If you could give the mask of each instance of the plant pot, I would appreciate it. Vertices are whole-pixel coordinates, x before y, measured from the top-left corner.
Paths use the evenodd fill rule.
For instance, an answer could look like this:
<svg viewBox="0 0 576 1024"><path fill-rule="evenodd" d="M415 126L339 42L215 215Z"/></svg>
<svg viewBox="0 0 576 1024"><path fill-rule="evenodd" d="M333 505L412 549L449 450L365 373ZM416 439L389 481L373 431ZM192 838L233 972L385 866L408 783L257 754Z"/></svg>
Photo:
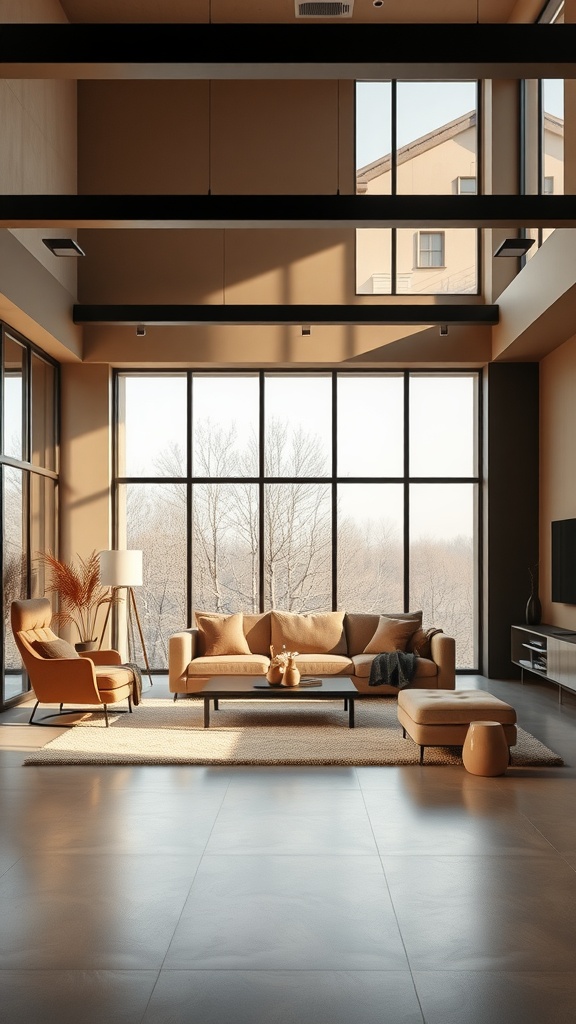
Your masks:
<svg viewBox="0 0 576 1024"><path fill-rule="evenodd" d="M92 640L80 642L74 644L75 649L79 654L88 652L96 650L98 642L97 638Z"/></svg>

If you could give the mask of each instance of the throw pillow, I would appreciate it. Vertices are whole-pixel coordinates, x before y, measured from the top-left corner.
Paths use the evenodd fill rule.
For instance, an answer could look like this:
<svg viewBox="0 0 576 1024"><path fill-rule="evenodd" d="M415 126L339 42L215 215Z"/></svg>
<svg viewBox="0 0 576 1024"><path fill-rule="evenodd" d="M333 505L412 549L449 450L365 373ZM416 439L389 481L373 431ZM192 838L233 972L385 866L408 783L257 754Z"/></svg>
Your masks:
<svg viewBox="0 0 576 1024"><path fill-rule="evenodd" d="M73 646L64 640L59 638L54 640L35 640L31 645L34 651L44 658L50 659L65 658L78 658L79 655Z"/></svg>
<svg viewBox="0 0 576 1024"><path fill-rule="evenodd" d="M301 614L271 610L271 641L276 653L280 652L283 645L290 651L297 651L301 654L324 654L347 655L346 636L344 630L344 611Z"/></svg>
<svg viewBox="0 0 576 1024"><path fill-rule="evenodd" d="M395 651L405 651L409 640L417 627L414 620L406 619L394 619L387 616L380 616L379 623L373 636L364 649L364 653L373 654Z"/></svg>
<svg viewBox="0 0 576 1024"><path fill-rule="evenodd" d="M235 613L227 616L204 614L195 616L202 638L202 649L205 656L217 656L251 654L250 649L243 631L243 613Z"/></svg>
<svg viewBox="0 0 576 1024"><path fill-rule="evenodd" d="M421 626L413 635L410 640L408 645L407 650L418 655L419 657L431 659L431 639L435 634L443 632L442 629L431 627L424 630Z"/></svg>

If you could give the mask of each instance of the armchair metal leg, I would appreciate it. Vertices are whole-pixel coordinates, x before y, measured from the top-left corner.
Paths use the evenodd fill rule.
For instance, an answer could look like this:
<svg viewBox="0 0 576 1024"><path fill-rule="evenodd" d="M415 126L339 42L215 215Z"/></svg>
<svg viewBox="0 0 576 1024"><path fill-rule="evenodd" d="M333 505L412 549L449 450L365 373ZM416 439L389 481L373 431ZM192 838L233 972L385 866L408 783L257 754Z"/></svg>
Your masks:
<svg viewBox="0 0 576 1024"><path fill-rule="evenodd" d="M128 698L128 708L130 713L134 712L133 711L133 709L131 695L129 694L127 700Z"/></svg>
<svg viewBox="0 0 576 1024"><path fill-rule="evenodd" d="M107 706L108 705L104 704L102 706L104 711L105 721L106 728L107 727L109 727L109 722L108 715Z"/></svg>
<svg viewBox="0 0 576 1024"><path fill-rule="evenodd" d="M58 711L45 714L41 720L34 720L35 713L39 706L40 702L37 699L29 719L29 724L33 724L36 726L49 726L54 727L54 723L47 721L47 719L56 718L67 715L79 715L86 713L86 709L73 709L63 710L63 706L61 703ZM73 728L75 725L68 725L65 727Z"/></svg>

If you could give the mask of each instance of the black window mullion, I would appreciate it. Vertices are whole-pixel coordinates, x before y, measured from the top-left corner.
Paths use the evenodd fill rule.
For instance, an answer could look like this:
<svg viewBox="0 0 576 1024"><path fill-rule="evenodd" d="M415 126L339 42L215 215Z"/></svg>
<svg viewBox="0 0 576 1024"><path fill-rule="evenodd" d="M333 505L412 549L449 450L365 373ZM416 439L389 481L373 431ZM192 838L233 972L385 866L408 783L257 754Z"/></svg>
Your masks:
<svg viewBox="0 0 576 1024"><path fill-rule="evenodd" d="M338 420L337 395L338 374L333 370L332 377L332 469L331 492L331 527L332 531L331 544L332 603L332 610L336 610L338 606L338 535L337 506L338 497L337 484L337 461L338 457L337 444L337 424Z"/></svg>
<svg viewBox="0 0 576 1024"><path fill-rule="evenodd" d="M397 80L391 80L391 109L390 113L391 121L391 162L390 166L391 178L391 196L397 195ZM397 229L392 226L390 239L391 291L392 296L397 294Z"/></svg>
<svg viewBox="0 0 576 1024"><path fill-rule="evenodd" d="M194 550L193 527L193 495L192 472L193 443L192 424L192 395L193 375L189 370L187 374L186 411L186 428L187 432L186 445L186 563L188 567L186 586L186 603L187 621L192 627L193 597L193 566Z"/></svg>
<svg viewBox="0 0 576 1024"><path fill-rule="evenodd" d="M403 585L404 597L404 611L409 611L410 595L410 519L409 515L410 503L410 472L409 449L410 427L410 377L409 372L405 370L404 377L404 480L403 533L404 563Z"/></svg>
<svg viewBox="0 0 576 1024"><path fill-rule="evenodd" d="M265 567L265 539L264 535L265 527L265 490L264 486L265 464L265 372L260 371L259 376L259 447L258 514L259 558L259 610L263 613L265 604L265 577L264 573Z"/></svg>

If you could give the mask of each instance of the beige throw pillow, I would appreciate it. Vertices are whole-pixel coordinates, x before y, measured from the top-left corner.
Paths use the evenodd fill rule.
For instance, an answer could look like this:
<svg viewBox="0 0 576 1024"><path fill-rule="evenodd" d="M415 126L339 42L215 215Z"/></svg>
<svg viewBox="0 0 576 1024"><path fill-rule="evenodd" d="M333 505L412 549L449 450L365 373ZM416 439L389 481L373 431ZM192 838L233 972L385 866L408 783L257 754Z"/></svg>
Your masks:
<svg viewBox="0 0 576 1024"><path fill-rule="evenodd" d="M380 616L379 623L373 636L364 649L364 653L373 654L395 651L405 651L409 640L417 627L417 623L413 620L407 619L394 619L387 616Z"/></svg>
<svg viewBox="0 0 576 1024"><path fill-rule="evenodd" d="M42 657L48 659L58 659L79 658L79 655L73 646L64 640L59 638L54 640L36 640L31 645L34 651Z"/></svg>
<svg viewBox="0 0 576 1024"><path fill-rule="evenodd" d="M202 642L202 651L205 656L217 656L251 654L250 649L243 631L243 613L235 613L228 616L207 613L196 616L196 621L201 634Z"/></svg>
<svg viewBox="0 0 576 1024"><path fill-rule="evenodd" d="M276 653L280 652L283 645L290 651L297 651L302 654L324 654L347 655L347 646L344 625L344 611L302 614L271 610L271 641Z"/></svg>

